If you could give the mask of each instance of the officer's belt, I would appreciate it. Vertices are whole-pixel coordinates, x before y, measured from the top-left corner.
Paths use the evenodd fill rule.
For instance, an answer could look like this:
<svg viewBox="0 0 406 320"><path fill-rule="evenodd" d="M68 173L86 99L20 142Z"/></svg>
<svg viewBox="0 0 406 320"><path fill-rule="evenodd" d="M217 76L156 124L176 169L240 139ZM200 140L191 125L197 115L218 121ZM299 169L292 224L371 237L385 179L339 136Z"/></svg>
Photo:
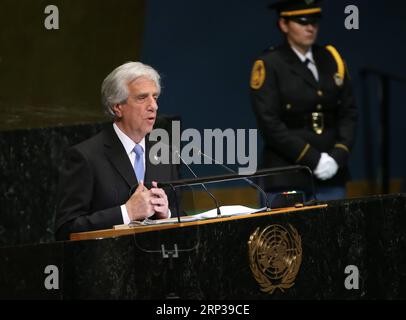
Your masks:
<svg viewBox="0 0 406 320"><path fill-rule="evenodd" d="M295 129L306 128L315 131L315 133L319 134L323 133L324 129L334 127L336 123L335 117L330 113L316 112L311 113L303 115L296 115L298 116L291 115L287 118L284 121L287 127L291 129Z"/></svg>

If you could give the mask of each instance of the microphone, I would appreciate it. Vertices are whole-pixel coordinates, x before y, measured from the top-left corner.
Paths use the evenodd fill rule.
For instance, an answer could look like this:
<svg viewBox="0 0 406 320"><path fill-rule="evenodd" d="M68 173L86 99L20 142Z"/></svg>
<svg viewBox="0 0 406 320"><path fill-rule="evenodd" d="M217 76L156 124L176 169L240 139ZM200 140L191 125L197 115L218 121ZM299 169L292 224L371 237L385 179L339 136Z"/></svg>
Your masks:
<svg viewBox="0 0 406 320"><path fill-rule="evenodd" d="M202 186L207 193L211 197L215 204L217 211L217 216L220 217L221 217L221 212L219 204L217 200L214 196L206 187L204 183L199 184ZM188 164L183 160L179 152L179 151L176 150L175 153L192 174L195 178L199 178L198 177Z"/></svg>
<svg viewBox="0 0 406 320"><path fill-rule="evenodd" d="M264 190L258 185L249 179L244 177L245 178L241 178L244 180L252 187L256 189L261 193L265 200L266 204L266 210L269 211L271 210L271 207L267 196ZM229 172L232 173L236 174L236 172L227 166L217 161L209 156L205 154L199 149L196 148L195 150L197 150L199 154L200 154L214 162L214 163L219 165Z"/></svg>

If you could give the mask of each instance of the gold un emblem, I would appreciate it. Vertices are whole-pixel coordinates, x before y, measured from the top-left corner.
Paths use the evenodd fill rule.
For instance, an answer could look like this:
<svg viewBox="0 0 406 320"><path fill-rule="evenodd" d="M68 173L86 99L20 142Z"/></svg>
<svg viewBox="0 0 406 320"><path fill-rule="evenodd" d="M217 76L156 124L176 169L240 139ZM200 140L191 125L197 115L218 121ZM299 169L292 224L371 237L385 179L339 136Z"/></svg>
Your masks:
<svg viewBox="0 0 406 320"><path fill-rule="evenodd" d="M261 291L271 294L278 288L283 292L294 285L294 281L300 268L302 257L302 252L301 239L296 229L289 224L287 229L281 225L274 224L267 227L261 231L258 227L248 240L248 246L250 266L254 277L261 287Z"/></svg>

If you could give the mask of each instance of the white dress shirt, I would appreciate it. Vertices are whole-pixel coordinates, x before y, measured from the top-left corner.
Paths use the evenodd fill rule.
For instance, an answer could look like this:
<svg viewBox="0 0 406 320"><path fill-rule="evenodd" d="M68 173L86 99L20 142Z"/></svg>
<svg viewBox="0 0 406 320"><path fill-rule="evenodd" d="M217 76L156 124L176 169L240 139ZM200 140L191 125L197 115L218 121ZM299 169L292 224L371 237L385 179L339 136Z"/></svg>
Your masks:
<svg viewBox="0 0 406 320"><path fill-rule="evenodd" d="M292 45L291 47L292 49L303 63L307 60L311 61L307 64L307 66L310 70L318 82L319 79L318 71L313 57L313 55L311 47L305 55L304 55L295 48Z"/></svg>
<svg viewBox="0 0 406 320"><path fill-rule="evenodd" d="M134 149L136 143L120 130L118 126L114 123L113 126L114 130L125 149L127 156L128 156L132 166L134 168L135 161L136 155ZM129 224L131 221L128 214L125 204L124 204L119 208L121 208L121 212L124 224ZM143 150L144 150L143 157L144 173L145 171L146 158L145 145L145 136L138 144L142 146ZM171 214L170 210L168 210L168 218L170 218Z"/></svg>
<svg viewBox="0 0 406 320"><path fill-rule="evenodd" d="M135 156L134 148L136 144L133 140L132 140L124 133L120 130L118 126L114 123L113 126L114 130L125 149L127 156L128 156L132 166L134 169L135 158L136 154ZM125 204L124 204L119 208L121 208L121 212L124 224L129 224L131 220L130 220ZM139 145L141 145L144 151L143 155L144 173L145 171L145 137L140 141Z"/></svg>

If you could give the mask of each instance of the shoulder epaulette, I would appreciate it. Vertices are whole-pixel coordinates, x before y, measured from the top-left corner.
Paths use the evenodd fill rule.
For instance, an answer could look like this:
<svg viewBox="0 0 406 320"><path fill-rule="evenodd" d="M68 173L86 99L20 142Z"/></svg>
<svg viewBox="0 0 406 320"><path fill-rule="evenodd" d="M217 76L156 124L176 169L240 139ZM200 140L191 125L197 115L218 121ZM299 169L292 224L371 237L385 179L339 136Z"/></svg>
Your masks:
<svg viewBox="0 0 406 320"><path fill-rule="evenodd" d="M345 70L345 65L343 60L341 56L335 48L331 45L327 45L326 48L331 54L333 57L337 65L337 73L339 77L342 81L344 80Z"/></svg>

